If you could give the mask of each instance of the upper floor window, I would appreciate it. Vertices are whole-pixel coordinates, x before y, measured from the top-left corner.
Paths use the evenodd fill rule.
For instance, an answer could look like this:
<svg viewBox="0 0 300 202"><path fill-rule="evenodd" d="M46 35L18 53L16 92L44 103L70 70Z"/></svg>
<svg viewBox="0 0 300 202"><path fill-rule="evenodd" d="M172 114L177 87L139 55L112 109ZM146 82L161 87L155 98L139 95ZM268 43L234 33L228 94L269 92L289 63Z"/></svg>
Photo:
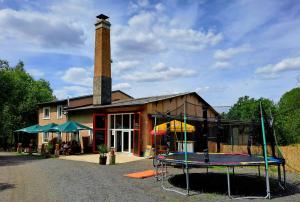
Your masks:
<svg viewBox="0 0 300 202"><path fill-rule="evenodd" d="M63 116L63 106L62 105L58 105L57 108L57 119L61 119Z"/></svg>
<svg viewBox="0 0 300 202"><path fill-rule="evenodd" d="M50 119L50 107L44 107L43 110L43 119Z"/></svg>

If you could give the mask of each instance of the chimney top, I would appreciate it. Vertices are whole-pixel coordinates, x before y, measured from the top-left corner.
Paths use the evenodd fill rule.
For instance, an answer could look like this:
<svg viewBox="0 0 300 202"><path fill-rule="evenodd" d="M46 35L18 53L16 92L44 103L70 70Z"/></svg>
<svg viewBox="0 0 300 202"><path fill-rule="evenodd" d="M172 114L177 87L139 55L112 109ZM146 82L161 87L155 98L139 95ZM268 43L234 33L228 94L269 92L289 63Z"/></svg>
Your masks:
<svg viewBox="0 0 300 202"><path fill-rule="evenodd" d="M109 18L109 17L103 14L99 14L101 15L95 16L99 19L105 20Z"/></svg>

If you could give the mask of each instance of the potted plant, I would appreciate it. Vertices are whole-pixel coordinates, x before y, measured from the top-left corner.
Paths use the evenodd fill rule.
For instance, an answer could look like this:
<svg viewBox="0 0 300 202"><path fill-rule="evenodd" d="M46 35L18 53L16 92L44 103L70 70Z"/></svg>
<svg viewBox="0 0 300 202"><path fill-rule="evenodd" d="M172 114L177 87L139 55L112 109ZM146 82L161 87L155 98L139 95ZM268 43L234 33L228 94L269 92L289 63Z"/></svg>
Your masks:
<svg viewBox="0 0 300 202"><path fill-rule="evenodd" d="M99 160L99 164L102 165L106 165L107 157L108 150L106 145L104 144L100 144L102 145L98 145L98 150L100 155Z"/></svg>

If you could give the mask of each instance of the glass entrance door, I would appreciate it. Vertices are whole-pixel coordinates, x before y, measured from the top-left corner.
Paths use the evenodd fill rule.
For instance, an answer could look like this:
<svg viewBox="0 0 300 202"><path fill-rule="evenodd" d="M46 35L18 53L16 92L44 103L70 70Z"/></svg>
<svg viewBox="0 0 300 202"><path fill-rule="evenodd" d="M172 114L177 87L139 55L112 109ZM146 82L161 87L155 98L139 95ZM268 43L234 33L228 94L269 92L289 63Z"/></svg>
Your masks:
<svg viewBox="0 0 300 202"><path fill-rule="evenodd" d="M117 152L132 152L131 147L131 139L130 130L113 130L111 136L111 147L114 147Z"/></svg>
<svg viewBox="0 0 300 202"><path fill-rule="evenodd" d="M123 141L123 145L122 143L123 147L123 152L129 152L130 145L129 147L130 142L130 138L129 131L123 131L123 137L122 135Z"/></svg>
<svg viewBox="0 0 300 202"><path fill-rule="evenodd" d="M116 140L115 145L115 147L117 152L121 152L123 150L122 141L122 131L118 130L116 131L115 132L115 142Z"/></svg>

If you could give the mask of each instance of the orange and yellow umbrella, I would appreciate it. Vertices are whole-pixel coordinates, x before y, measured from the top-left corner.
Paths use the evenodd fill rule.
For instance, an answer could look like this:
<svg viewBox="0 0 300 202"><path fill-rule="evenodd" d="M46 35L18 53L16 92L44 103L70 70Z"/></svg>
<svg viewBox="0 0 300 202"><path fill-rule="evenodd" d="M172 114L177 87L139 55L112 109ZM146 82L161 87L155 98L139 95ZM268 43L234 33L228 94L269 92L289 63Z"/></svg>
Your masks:
<svg viewBox="0 0 300 202"><path fill-rule="evenodd" d="M184 122L183 122L176 120L171 120L169 124L170 128L170 132L184 132ZM163 123L163 124L158 125L151 131L151 135L154 135L156 129L156 135L164 135L166 133L167 129L167 123ZM186 132L195 132L195 126L188 124L186 124Z"/></svg>

